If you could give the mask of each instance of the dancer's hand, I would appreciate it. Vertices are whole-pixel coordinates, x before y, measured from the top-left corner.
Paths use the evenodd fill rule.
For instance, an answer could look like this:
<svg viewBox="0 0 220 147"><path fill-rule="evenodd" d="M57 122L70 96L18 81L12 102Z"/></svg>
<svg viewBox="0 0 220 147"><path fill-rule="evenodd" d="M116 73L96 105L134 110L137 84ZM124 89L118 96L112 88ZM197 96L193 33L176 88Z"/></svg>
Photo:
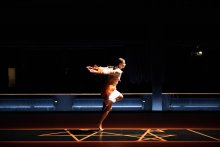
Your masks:
<svg viewBox="0 0 220 147"><path fill-rule="evenodd" d="M87 66L86 68L92 73L97 73L97 69L96 71L92 66Z"/></svg>
<svg viewBox="0 0 220 147"><path fill-rule="evenodd" d="M90 66L86 66L87 69L92 69L94 67Z"/></svg>

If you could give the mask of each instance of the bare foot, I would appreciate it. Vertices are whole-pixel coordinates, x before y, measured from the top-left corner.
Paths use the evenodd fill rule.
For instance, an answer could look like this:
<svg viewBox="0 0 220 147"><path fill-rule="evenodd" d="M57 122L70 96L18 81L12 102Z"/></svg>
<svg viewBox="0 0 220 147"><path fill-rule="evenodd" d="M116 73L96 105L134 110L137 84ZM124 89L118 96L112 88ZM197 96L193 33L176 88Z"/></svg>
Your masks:
<svg viewBox="0 0 220 147"><path fill-rule="evenodd" d="M99 124L98 129L99 127L99 131L103 131L105 129L102 128L102 124Z"/></svg>

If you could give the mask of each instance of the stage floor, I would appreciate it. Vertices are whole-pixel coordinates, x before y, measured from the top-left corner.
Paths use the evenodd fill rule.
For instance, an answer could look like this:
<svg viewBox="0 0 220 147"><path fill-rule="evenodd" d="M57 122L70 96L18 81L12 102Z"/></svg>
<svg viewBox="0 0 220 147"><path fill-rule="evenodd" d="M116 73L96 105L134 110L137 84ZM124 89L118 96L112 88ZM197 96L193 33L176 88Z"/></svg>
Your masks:
<svg viewBox="0 0 220 147"><path fill-rule="evenodd" d="M101 132L97 130L96 123L100 116L100 112L41 112L22 112L17 113L13 112L6 113L1 113L0 130L0 147L11 146L34 147L51 146L55 147L60 146L65 147L70 146L85 147L128 147L161 146L177 147L184 146L193 146L197 145L201 147L208 146L220 146L220 112L111 112L103 125L105 130Z"/></svg>
<svg viewBox="0 0 220 147"><path fill-rule="evenodd" d="M0 130L0 142L26 142L37 141L41 142L46 141L60 141L65 142L63 141L69 142L73 141L74 142L96 142L105 141L118 142L116 141L137 142L141 141L148 142L156 141L165 142L167 141L172 142L220 142L220 128L212 129L214 128L200 128L202 129L194 128L150 128L142 129L120 128L122 129L107 128L101 132L97 130L93 129L85 128L79 129L50 129L46 130L39 129L5 130Z"/></svg>

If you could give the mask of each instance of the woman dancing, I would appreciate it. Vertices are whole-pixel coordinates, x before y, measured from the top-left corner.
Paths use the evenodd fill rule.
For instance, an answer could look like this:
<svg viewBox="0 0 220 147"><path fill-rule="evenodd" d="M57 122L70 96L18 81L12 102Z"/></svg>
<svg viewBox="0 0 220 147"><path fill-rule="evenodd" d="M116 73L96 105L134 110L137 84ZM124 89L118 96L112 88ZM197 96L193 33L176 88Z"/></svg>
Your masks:
<svg viewBox="0 0 220 147"><path fill-rule="evenodd" d="M100 119L98 123L98 127L100 131L103 131L104 129L102 127L103 122L109 113L112 109L112 104L119 101L123 99L123 95L118 91L117 91L116 87L120 79L123 72L122 69L124 69L126 65L125 60L126 59L120 58L119 57L117 65L114 67L103 67L95 65L93 66L89 66L85 67L92 73L97 74L104 74L108 75L106 82L103 88L102 87L101 95L103 99L103 103L102 114Z"/></svg>

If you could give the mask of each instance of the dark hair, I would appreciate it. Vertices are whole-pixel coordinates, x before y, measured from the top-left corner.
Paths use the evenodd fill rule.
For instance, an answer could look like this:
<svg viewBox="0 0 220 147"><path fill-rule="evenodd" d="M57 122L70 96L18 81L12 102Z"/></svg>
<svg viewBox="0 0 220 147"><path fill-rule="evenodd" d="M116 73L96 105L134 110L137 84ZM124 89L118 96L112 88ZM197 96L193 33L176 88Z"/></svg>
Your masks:
<svg viewBox="0 0 220 147"><path fill-rule="evenodd" d="M118 65L125 62L125 59L120 57L119 59L118 57L117 65Z"/></svg>
<svg viewBox="0 0 220 147"><path fill-rule="evenodd" d="M113 67L113 69L119 68L118 67L118 65L125 62L125 59L120 57L121 58L117 58L119 59L115 61L115 66L107 66L109 67Z"/></svg>

